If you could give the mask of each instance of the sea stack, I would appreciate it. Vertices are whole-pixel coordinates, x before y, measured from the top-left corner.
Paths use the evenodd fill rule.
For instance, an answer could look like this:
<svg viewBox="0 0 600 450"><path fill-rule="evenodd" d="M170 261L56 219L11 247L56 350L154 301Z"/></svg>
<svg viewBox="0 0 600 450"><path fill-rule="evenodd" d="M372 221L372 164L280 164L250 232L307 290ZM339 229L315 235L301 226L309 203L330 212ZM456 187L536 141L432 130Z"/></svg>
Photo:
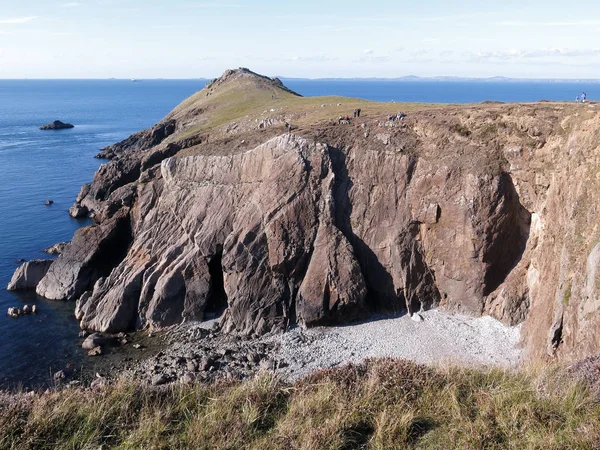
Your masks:
<svg viewBox="0 0 600 450"><path fill-rule="evenodd" d="M40 130L54 130L69 129L74 128L74 125L57 120L56 120L51 123L44 125L40 127Z"/></svg>

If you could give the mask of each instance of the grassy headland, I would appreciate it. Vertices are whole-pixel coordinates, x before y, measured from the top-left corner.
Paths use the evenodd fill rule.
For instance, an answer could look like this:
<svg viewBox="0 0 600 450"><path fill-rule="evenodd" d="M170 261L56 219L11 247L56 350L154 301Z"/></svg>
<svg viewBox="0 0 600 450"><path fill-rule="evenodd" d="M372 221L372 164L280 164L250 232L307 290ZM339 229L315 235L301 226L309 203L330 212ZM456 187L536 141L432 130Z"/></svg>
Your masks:
<svg viewBox="0 0 600 450"><path fill-rule="evenodd" d="M441 449L524 448L555 449L598 448L600 441L600 404L587 387L556 369L551 370L510 373L498 369L430 368L403 361L379 360L318 373L294 384L287 384L267 374L248 381L216 384L175 385L159 388L121 383L96 391L75 388L43 394L0 396L0 449L86 448L147 449L367 449L414 448Z"/></svg>

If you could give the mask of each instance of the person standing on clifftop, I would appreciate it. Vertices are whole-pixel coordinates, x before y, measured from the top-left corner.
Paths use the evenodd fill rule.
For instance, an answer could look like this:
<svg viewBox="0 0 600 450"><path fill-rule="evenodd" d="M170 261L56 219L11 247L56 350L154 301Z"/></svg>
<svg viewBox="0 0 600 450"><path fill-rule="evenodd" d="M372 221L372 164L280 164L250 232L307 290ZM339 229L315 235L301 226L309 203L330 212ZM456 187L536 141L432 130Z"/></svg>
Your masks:
<svg viewBox="0 0 600 450"><path fill-rule="evenodd" d="M361 109L360 108L356 110L357 114L357 117L360 117Z"/></svg>
<svg viewBox="0 0 600 450"><path fill-rule="evenodd" d="M581 96L581 102L584 103L585 103L587 96L587 95L584 91Z"/></svg>

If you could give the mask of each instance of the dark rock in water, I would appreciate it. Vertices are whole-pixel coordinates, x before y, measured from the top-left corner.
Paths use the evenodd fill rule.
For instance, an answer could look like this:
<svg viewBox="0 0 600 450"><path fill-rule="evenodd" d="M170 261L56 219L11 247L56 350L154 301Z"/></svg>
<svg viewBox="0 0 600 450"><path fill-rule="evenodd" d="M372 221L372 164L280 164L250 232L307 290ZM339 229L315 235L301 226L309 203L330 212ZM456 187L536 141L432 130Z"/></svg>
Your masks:
<svg viewBox="0 0 600 450"><path fill-rule="evenodd" d="M49 206L53 204L55 202L52 200L46 200L45 203L46 206Z"/></svg>
<svg viewBox="0 0 600 450"><path fill-rule="evenodd" d="M53 245L43 250L42 251L42 252L53 255L58 255L62 253L68 244L67 242L62 242Z"/></svg>
<svg viewBox="0 0 600 450"><path fill-rule="evenodd" d="M40 127L40 130L57 130L74 128L74 125L67 123L62 122L58 120L56 120L51 123Z"/></svg>
<svg viewBox="0 0 600 450"><path fill-rule="evenodd" d="M13 307L9 308L8 309L8 314L9 316L14 318L19 317L22 313L22 312L19 308Z"/></svg>
<svg viewBox="0 0 600 450"><path fill-rule="evenodd" d="M51 260L33 260L23 264L15 271L7 289L13 291L35 289L40 281L46 274L50 267L53 261Z"/></svg>

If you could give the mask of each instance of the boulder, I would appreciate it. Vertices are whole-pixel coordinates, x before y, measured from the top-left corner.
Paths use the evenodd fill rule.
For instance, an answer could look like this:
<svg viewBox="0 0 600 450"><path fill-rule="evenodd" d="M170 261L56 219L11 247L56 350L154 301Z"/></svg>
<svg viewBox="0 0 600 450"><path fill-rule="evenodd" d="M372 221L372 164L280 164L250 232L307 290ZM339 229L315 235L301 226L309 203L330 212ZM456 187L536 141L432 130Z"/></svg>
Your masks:
<svg viewBox="0 0 600 450"><path fill-rule="evenodd" d="M153 376L151 380L151 384L154 386L158 386L163 385L169 382L169 378L164 374L158 374L154 376Z"/></svg>
<svg viewBox="0 0 600 450"><path fill-rule="evenodd" d="M61 122L60 120L56 120L40 127L40 130L56 130L69 129L74 128L74 125L67 123Z"/></svg>
<svg viewBox="0 0 600 450"><path fill-rule="evenodd" d="M97 356L102 355L103 351L101 346L97 346L88 351L88 356Z"/></svg>
<svg viewBox="0 0 600 450"><path fill-rule="evenodd" d="M93 350L106 344L108 340L106 337L98 333L94 333L85 338L82 344L82 349L87 350Z"/></svg>
<svg viewBox="0 0 600 450"><path fill-rule="evenodd" d="M60 381L65 379L66 378L66 374L64 370L61 370L53 374L53 378L55 382L60 382Z"/></svg>
<svg viewBox="0 0 600 450"><path fill-rule="evenodd" d="M31 290L35 289L40 281L41 281L48 271L53 262L52 260L33 260L24 263L15 271L9 284L7 289L12 291L25 290Z"/></svg>
<svg viewBox="0 0 600 450"><path fill-rule="evenodd" d="M88 208L77 203L70 207L68 211L70 216L74 218L82 218L86 217L89 213L89 212Z"/></svg>
<svg viewBox="0 0 600 450"><path fill-rule="evenodd" d="M98 377L90 383L90 388L93 390L100 390L104 388L109 384L107 379L104 377Z"/></svg>
<svg viewBox="0 0 600 450"><path fill-rule="evenodd" d="M180 378L180 382L183 384L189 384L193 383L196 379L196 378L195 374L188 372L187 372L183 374L184 375Z"/></svg>
<svg viewBox="0 0 600 450"><path fill-rule="evenodd" d="M11 317L16 318L23 314L20 308L13 307L9 307L8 310L7 314Z"/></svg>
<svg viewBox="0 0 600 450"><path fill-rule="evenodd" d="M43 250L42 251L42 252L53 255L58 255L62 253L68 244L67 242L62 242L53 245Z"/></svg>

